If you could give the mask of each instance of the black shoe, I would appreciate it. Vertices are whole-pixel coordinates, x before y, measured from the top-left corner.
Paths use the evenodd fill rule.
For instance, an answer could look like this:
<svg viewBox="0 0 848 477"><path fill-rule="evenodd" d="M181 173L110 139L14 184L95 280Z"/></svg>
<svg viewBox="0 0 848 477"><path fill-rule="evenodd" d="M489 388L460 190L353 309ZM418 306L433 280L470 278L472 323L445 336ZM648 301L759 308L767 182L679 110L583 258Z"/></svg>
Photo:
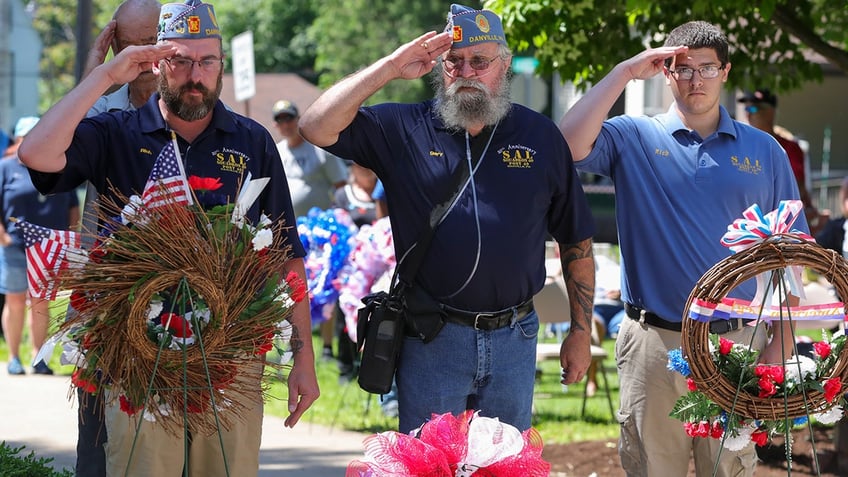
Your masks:
<svg viewBox="0 0 848 477"><path fill-rule="evenodd" d="M39 361L33 368L33 372L36 374L47 375L53 375L54 373L52 369L43 361Z"/></svg>
<svg viewBox="0 0 848 477"><path fill-rule="evenodd" d="M330 361L334 359L333 352L331 347L325 346L323 349L321 360L324 361Z"/></svg>

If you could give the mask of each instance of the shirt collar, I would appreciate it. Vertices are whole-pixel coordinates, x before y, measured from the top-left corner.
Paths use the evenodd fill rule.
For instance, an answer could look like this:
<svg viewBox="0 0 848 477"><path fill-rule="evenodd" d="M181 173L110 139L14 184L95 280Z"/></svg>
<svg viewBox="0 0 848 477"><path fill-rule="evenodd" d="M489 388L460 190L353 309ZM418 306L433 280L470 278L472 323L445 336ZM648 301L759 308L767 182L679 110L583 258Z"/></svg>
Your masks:
<svg viewBox="0 0 848 477"><path fill-rule="evenodd" d="M160 96L158 92L153 94L149 100L139 110L139 115L142 132L146 134L152 133L159 130L169 130L169 129L159 109L158 102ZM212 128L222 130L229 133L236 131L236 124L233 116L219 99L216 103L212 113L212 120L207 130Z"/></svg>
<svg viewBox="0 0 848 477"><path fill-rule="evenodd" d="M677 112L676 104L672 103L666 113L658 116L659 121L663 124L669 133L673 135L680 131L689 132L690 130L683 123ZM716 134L725 134L734 138L738 137L733 120L724 106L719 105L720 116Z"/></svg>

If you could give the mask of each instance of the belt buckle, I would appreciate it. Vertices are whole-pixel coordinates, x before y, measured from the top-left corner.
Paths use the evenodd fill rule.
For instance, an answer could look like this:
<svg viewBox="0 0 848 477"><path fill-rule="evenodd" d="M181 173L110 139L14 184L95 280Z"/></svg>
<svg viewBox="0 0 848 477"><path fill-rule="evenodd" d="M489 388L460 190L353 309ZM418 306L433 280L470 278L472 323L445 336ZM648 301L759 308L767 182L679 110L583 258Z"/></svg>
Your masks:
<svg viewBox="0 0 848 477"><path fill-rule="evenodd" d="M478 327L478 325L480 318L491 318L495 316L495 314L491 313L476 313L475 316L474 320L474 324L473 326L475 330L482 330L482 328Z"/></svg>
<svg viewBox="0 0 848 477"><path fill-rule="evenodd" d="M711 322L711 330L713 324L718 325L717 328L720 327L724 329L714 331L715 334L723 334L731 331L734 329L733 324L730 319L726 320L722 320Z"/></svg>

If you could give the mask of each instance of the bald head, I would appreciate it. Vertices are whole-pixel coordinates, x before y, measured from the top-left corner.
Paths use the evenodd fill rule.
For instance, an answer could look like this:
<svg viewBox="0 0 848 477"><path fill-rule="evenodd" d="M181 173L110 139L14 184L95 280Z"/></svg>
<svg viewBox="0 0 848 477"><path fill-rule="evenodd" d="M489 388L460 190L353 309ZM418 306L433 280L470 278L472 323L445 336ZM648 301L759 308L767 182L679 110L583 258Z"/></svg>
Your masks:
<svg viewBox="0 0 848 477"><path fill-rule="evenodd" d="M158 0L125 0L116 10L113 17L117 24L113 45L113 49L116 53L131 45L151 45L156 43L157 30L161 5Z"/></svg>

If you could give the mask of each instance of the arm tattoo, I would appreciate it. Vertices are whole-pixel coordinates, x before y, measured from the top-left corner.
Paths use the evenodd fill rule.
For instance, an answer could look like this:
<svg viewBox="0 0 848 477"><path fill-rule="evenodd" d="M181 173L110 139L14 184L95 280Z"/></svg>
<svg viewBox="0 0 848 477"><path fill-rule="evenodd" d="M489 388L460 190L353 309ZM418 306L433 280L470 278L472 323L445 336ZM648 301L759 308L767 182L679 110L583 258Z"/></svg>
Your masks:
<svg viewBox="0 0 848 477"><path fill-rule="evenodd" d="M299 336L299 332L297 327L293 325L292 328L292 335L290 339L290 343L291 349L293 354L297 354L303 349L304 345L303 341Z"/></svg>
<svg viewBox="0 0 848 477"><path fill-rule="evenodd" d="M559 244L563 276L569 297L572 314L572 329L590 331L593 308L595 281L595 268L593 255L592 240L587 239L575 244Z"/></svg>

